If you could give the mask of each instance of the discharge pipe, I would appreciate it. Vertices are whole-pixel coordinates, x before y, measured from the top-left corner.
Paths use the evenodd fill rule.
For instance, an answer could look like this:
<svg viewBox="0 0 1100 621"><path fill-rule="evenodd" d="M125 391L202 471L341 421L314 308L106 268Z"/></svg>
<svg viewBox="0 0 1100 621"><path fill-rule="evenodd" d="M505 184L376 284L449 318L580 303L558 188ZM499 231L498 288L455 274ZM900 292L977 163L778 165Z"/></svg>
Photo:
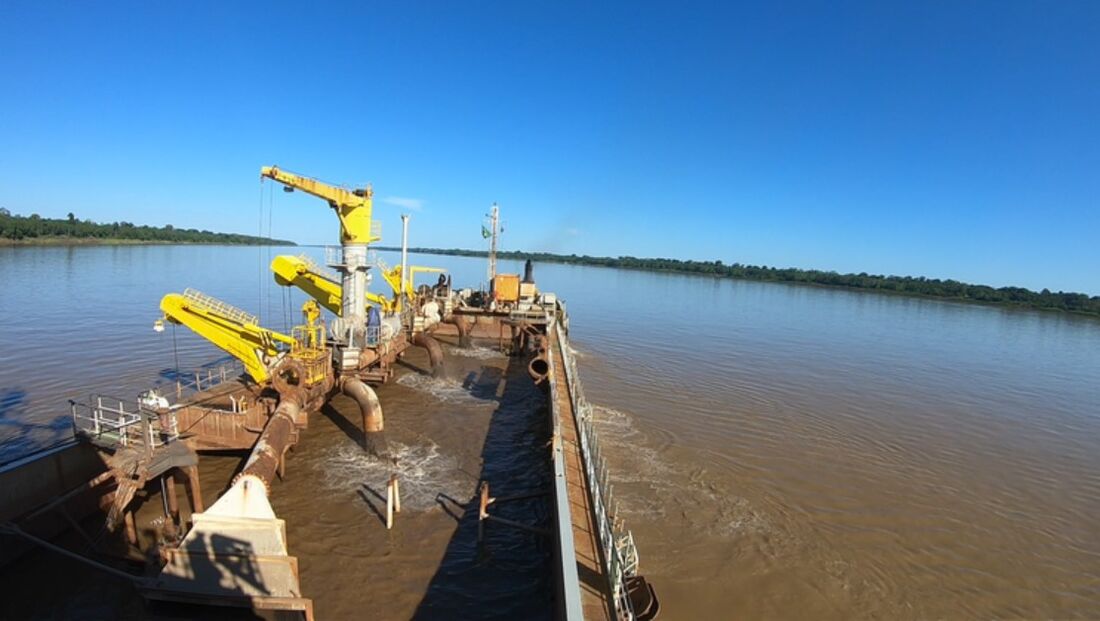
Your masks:
<svg viewBox="0 0 1100 621"><path fill-rule="evenodd" d="M550 369L547 342L545 336L539 335L534 338L534 345L537 352L528 365L528 370L529 374L534 381L536 385L540 385L547 379Z"/></svg>
<svg viewBox="0 0 1100 621"><path fill-rule="evenodd" d="M533 357L528 366L528 371L530 376L534 381L536 385L542 384L547 379L549 372L549 364L548 360L544 354L540 354Z"/></svg>
<svg viewBox="0 0 1100 621"><path fill-rule="evenodd" d="M388 449L384 431L384 423L382 409L375 392L366 384L356 378L347 378L342 381L340 392L356 401L362 414L364 434L364 449L371 455L382 458L387 455Z"/></svg>
<svg viewBox="0 0 1100 621"><path fill-rule="evenodd" d="M462 348L468 348L470 345L470 339L467 326L464 320L457 316L452 314L450 317L443 321L455 326L458 337L459 345Z"/></svg>
<svg viewBox="0 0 1100 621"><path fill-rule="evenodd" d="M438 341L425 332L420 332L415 334L412 341L415 346L422 347L427 351L429 358L432 377L438 377L442 374L443 362L443 354L442 349Z"/></svg>
<svg viewBox="0 0 1100 621"><path fill-rule="evenodd" d="M278 406L266 424L237 480L249 477L258 479L267 487L274 478L284 454L294 438L295 420L299 415L302 406L293 401L283 400Z"/></svg>

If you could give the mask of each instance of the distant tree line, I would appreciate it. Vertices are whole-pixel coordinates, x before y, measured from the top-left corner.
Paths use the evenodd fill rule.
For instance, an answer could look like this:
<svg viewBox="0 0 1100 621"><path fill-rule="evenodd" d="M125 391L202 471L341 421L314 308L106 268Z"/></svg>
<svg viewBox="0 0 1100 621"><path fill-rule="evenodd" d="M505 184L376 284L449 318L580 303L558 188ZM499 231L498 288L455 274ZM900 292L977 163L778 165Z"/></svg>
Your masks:
<svg viewBox="0 0 1100 621"><path fill-rule="evenodd" d="M974 302L1022 306L1043 309L1053 309L1100 316L1100 296L1091 296L1081 293L1044 290L1037 292L1019 287L995 287L969 284L949 279L943 280L920 277L873 275L865 273L845 274L828 271L748 265L737 263L726 265L721 261L700 261L663 258L611 257L578 256L536 252L508 251L498 253L499 258L645 270L708 275L754 281L803 283ZM486 257L488 252L478 250L410 248L410 252L463 256Z"/></svg>
<svg viewBox="0 0 1100 621"><path fill-rule="evenodd" d="M208 230L178 229L170 225L159 227L138 225L128 222L98 223L88 220L80 220L73 213L69 213L66 219L41 218L37 213L26 216L12 214L8 209L0 208L0 239L32 241L49 239L98 240L108 241L114 240L189 243L210 243L256 245L276 244L281 245L294 245L293 242L240 234L216 233Z"/></svg>

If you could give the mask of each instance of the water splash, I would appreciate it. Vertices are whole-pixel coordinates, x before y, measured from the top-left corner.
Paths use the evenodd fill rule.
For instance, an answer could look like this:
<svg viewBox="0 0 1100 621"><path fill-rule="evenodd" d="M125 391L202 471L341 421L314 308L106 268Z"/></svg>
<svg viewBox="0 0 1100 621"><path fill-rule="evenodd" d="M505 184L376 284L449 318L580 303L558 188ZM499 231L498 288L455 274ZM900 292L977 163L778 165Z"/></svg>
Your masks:
<svg viewBox="0 0 1100 621"><path fill-rule="evenodd" d="M665 458L636 424L633 417L621 410L593 405L593 420L610 467L610 479L616 486L618 502L625 516L650 520L657 518L664 520L676 514L694 529L725 539L751 532L771 531L768 520L745 499L727 489L703 467L692 468Z"/></svg>
<svg viewBox="0 0 1100 621"><path fill-rule="evenodd" d="M397 460L395 465L392 459L383 460L365 453L359 445L343 444L333 449L312 466L322 474L324 486L329 490L366 494L371 502L381 503L384 508L387 481L394 472L398 473L403 511L426 511L437 506L436 498L440 493L459 499L469 494L471 483L460 471L456 457L442 453L436 442L426 439L423 444L408 445L396 442L389 442L390 455Z"/></svg>
<svg viewBox="0 0 1100 621"><path fill-rule="evenodd" d="M446 353L451 356L482 360L486 360L503 359L507 357L504 353L492 348L477 346L466 348L461 348L450 346L446 346Z"/></svg>
<svg viewBox="0 0 1100 621"><path fill-rule="evenodd" d="M402 376L396 380L397 384L428 394L439 401L446 403L469 405L492 405L493 400L484 398L480 398L471 393L463 384L455 380L447 378L435 378L420 374L410 373Z"/></svg>

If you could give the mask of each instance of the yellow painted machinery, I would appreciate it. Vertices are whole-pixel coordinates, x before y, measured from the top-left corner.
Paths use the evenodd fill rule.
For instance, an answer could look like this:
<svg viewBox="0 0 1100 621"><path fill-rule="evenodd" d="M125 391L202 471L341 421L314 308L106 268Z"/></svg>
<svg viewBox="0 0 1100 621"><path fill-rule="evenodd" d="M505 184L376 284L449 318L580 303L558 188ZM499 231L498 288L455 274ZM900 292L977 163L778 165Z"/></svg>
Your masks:
<svg viewBox="0 0 1100 621"><path fill-rule="evenodd" d="M274 364L284 355L295 342L293 337L262 327L255 316L195 290L187 289L183 294L169 293L162 298L160 306L166 320L186 326L213 344L242 362L247 373L259 384L269 383Z"/></svg>
<svg viewBox="0 0 1100 621"><path fill-rule="evenodd" d="M324 200L333 208L341 223L341 243L346 244L368 244L381 239L380 234L371 219L373 190L370 186L350 190L328 184L312 178L281 170L277 166L261 167L261 176L272 179L281 183L290 190L300 190Z"/></svg>
<svg viewBox="0 0 1100 621"><path fill-rule="evenodd" d="M325 200L334 211L340 222L341 254L330 263L339 271L342 286L339 317L333 323L333 338L340 355L337 361L340 373L353 372L358 369L362 349L367 346L366 305L368 260L367 256L368 244L380 239L379 229L371 219L373 193L370 186L351 190L331 185L312 178L284 171L274 166L261 168L261 178L270 178L284 185L288 191L300 190ZM318 300L324 303L328 301L326 295Z"/></svg>
<svg viewBox="0 0 1100 621"><path fill-rule="evenodd" d="M368 244L380 239L379 228L372 220L372 188L345 189L271 166L261 168L261 178L276 180L289 191L300 190L325 200L339 218L341 248L327 263L339 272L335 275L304 257L277 256L271 266L279 285L299 287L312 298L303 308L306 322L287 335L261 326L257 317L196 291L165 295L160 305L166 320L186 326L242 362L248 375L258 384L277 391L279 405L297 408L294 423L303 425L305 413L316 408L338 390L356 401L363 415L365 446L377 455L385 452L382 412L376 396L366 382L382 383L392 375L392 367L410 344L427 349L433 373L442 370L442 349L424 330L440 318L439 305L430 300L417 306L417 314L405 321L401 301L417 299L410 280L402 277L401 269L380 269L383 278L394 292L393 298L367 292ZM366 309L369 300L384 312L379 322L368 325ZM328 332L320 319L322 306L335 314ZM414 266L412 273L442 270Z"/></svg>
<svg viewBox="0 0 1100 621"><path fill-rule="evenodd" d="M307 256L278 255L273 259L270 267L278 284L284 286L294 286L302 290L326 309L340 317L342 310L342 286L339 281L339 276L319 266ZM385 313L395 312L398 304L384 296L367 291L366 297L369 302L375 304Z"/></svg>
<svg viewBox="0 0 1100 621"><path fill-rule="evenodd" d="M183 294L170 293L163 297L160 306L166 320L186 326L213 344L242 362L247 373L259 385L271 384L281 393L296 389L306 390L308 394L298 395L302 400L310 397L309 392L324 384L329 374L329 353L325 345L324 325L319 322L320 310L315 302L309 300L302 308L306 323L293 328L292 334L288 335L262 327L255 316L217 299L188 288Z"/></svg>
<svg viewBox="0 0 1100 621"><path fill-rule="evenodd" d="M401 298L407 299L411 305L417 298L414 284L416 275L420 273L442 273L447 271L441 268L418 266L410 266L407 278L402 285L402 265L398 265L392 268L387 267L380 270L382 277L394 293L397 310L401 310Z"/></svg>

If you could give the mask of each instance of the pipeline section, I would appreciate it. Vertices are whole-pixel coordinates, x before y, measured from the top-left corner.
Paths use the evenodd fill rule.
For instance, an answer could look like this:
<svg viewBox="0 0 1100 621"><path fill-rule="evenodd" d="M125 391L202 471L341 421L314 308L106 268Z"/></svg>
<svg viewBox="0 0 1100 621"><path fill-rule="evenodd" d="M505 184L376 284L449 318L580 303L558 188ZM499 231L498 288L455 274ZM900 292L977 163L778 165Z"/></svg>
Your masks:
<svg viewBox="0 0 1100 621"><path fill-rule="evenodd" d="M341 384L341 392L356 402L362 414L364 434L364 448L369 454L383 458L388 452L384 431L384 422L382 409L375 392L366 384L360 380L353 378L345 378Z"/></svg>
<svg viewBox="0 0 1100 621"><path fill-rule="evenodd" d="M416 346L423 348L427 351L429 358L432 377L438 377L441 375L443 366L443 351L438 341L425 332L418 332L413 337L412 343Z"/></svg>
<svg viewBox="0 0 1100 621"><path fill-rule="evenodd" d="M468 334L468 328L464 320L458 316L452 315L442 322L455 326L458 337L459 347L464 348L468 348L470 345L470 338Z"/></svg>

